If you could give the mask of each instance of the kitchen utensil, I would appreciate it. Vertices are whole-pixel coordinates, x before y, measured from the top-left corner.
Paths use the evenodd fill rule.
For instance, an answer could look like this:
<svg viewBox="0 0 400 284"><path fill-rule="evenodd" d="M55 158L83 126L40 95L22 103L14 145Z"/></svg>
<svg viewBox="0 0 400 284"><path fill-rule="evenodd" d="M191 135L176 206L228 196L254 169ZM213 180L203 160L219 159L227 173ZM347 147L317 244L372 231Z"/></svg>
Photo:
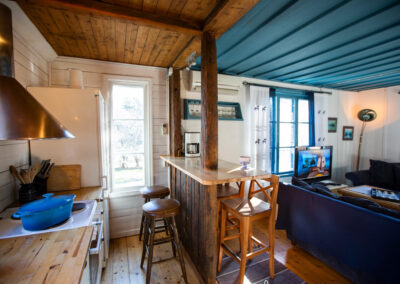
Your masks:
<svg viewBox="0 0 400 284"><path fill-rule="evenodd" d="M30 183L27 173L27 171L23 169L20 170L20 175L21 175L23 182L21 183L25 184L29 184Z"/></svg>
<svg viewBox="0 0 400 284"><path fill-rule="evenodd" d="M52 197L54 195L51 193L43 195L44 199L37 200L23 206L19 208L17 212L12 216L16 218L21 218L24 229L29 230L42 230L61 223L70 218L72 210L73 202L76 196L75 194L67 195L63 195Z"/></svg>
<svg viewBox="0 0 400 284"><path fill-rule="evenodd" d="M34 178L40 170L41 168L41 163L39 163L41 162L37 163L29 168L28 173L29 183L33 183Z"/></svg>
<svg viewBox="0 0 400 284"><path fill-rule="evenodd" d="M22 183L24 183L24 181L22 177L18 172L15 166L11 165L10 167L10 171L12 175Z"/></svg>

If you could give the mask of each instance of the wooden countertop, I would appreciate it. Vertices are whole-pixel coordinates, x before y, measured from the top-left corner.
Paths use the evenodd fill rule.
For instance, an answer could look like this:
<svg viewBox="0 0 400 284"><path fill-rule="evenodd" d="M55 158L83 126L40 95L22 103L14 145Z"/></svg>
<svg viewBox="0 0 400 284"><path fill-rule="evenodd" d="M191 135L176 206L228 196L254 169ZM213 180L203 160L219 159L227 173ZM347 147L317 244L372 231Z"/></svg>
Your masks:
<svg viewBox="0 0 400 284"><path fill-rule="evenodd" d="M195 180L204 185L213 185L220 184L250 180L255 179L268 178L272 175L265 171L255 169L241 170L241 165L221 160L218 161L218 170L209 170L201 168L201 161L199 157L192 158L184 157L160 156L160 158L172 166L178 169Z"/></svg>
<svg viewBox="0 0 400 284"><path fill-rule="evenodd" d="M51 193L55 193L53 194L58 195L75 194L76 196L75 201L90 200L98 200L103 197L103 194L102 187L85 187L77 190L59 191L48 191Z"/></svg>
<svg viewBox="0 0 400 284"><path fill-rule="evenodd" d="M0 283L60 283L60 281L65 284L72 283L79 283L83 272L92 235L93 226L54 232L0 240Z"/></svg>

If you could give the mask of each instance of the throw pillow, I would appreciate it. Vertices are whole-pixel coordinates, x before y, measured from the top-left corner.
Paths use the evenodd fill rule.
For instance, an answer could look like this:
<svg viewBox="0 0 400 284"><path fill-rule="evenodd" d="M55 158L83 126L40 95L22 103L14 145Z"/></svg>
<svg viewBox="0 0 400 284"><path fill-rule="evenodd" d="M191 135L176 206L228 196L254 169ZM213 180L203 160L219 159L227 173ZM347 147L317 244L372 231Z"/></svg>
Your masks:
<svg viewBox="0 0 400 284"><path fill-rule="evenodd" d="M334 198L338 198L338 196L330 191L327 187L319 183L316 183L311 186L314 188L315 192L320 193L320 194Z"/></svg>
<svg viewBox="0 0 400 284"><path fill-rule="evenodd" d="M395 187L395 183L393 165L389 163L383 161L375 160L370 160L370 169L371 185L389 189Z"/></svg>
<svg viewBox="0 0 400 284"><path fill-rule="evenodd" d="M382 207L379 204L371 200L363 198L360 198L348 196L340 196L339 199L340 200L357 206L369 209L369 205L370 206Z"/></svg>
<svg viewBox="0 0 400 284"><path fill-rule="evenodd" d="M292 177L292 184L300 187L304 189L309 190L315 192L315 189L310 185L306 182L293 176Z"/></svg>
<svg viewBox="0 0 400 284"><path fill-rule="evenodd" d="M394 210L380 206L379 207L374 205L371 205L367 208L375 212L381 213L392 217L400 219L400 212L396 210Z"/></svg>

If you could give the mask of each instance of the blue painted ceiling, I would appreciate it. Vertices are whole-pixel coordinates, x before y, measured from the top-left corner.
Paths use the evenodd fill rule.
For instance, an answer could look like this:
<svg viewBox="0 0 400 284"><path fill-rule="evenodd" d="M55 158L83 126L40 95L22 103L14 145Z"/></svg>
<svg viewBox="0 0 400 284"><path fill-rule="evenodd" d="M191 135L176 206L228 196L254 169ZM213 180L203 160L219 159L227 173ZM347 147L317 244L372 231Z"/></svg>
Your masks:
<svg viewBox="0 0 400 284"><path fill-rule="evenodd" d="M400 1L388 0L355 0L351 1L315 0L261 0L256 6L217 40L217 56L219 73L321 87L353 91L358 91L400 85ZM194 69L200 69L200 58L198 58Z"/></svg>

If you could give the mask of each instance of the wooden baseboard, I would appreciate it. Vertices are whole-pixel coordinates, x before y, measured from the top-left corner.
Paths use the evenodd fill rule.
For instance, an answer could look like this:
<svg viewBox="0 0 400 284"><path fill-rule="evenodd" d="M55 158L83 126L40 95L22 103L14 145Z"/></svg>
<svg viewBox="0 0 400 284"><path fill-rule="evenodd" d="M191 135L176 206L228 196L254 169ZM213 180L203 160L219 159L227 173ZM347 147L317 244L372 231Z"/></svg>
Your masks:
<svg viewBox="0 0 400 284"><path fill-rule="evenodd" d="M132 236L134 235L138 235L140 231L140 228L136 228L134 229L133 229L125 231L121 231L113 233L111 233L110 237L111 239L115 239L119 238Z"/></svg>

